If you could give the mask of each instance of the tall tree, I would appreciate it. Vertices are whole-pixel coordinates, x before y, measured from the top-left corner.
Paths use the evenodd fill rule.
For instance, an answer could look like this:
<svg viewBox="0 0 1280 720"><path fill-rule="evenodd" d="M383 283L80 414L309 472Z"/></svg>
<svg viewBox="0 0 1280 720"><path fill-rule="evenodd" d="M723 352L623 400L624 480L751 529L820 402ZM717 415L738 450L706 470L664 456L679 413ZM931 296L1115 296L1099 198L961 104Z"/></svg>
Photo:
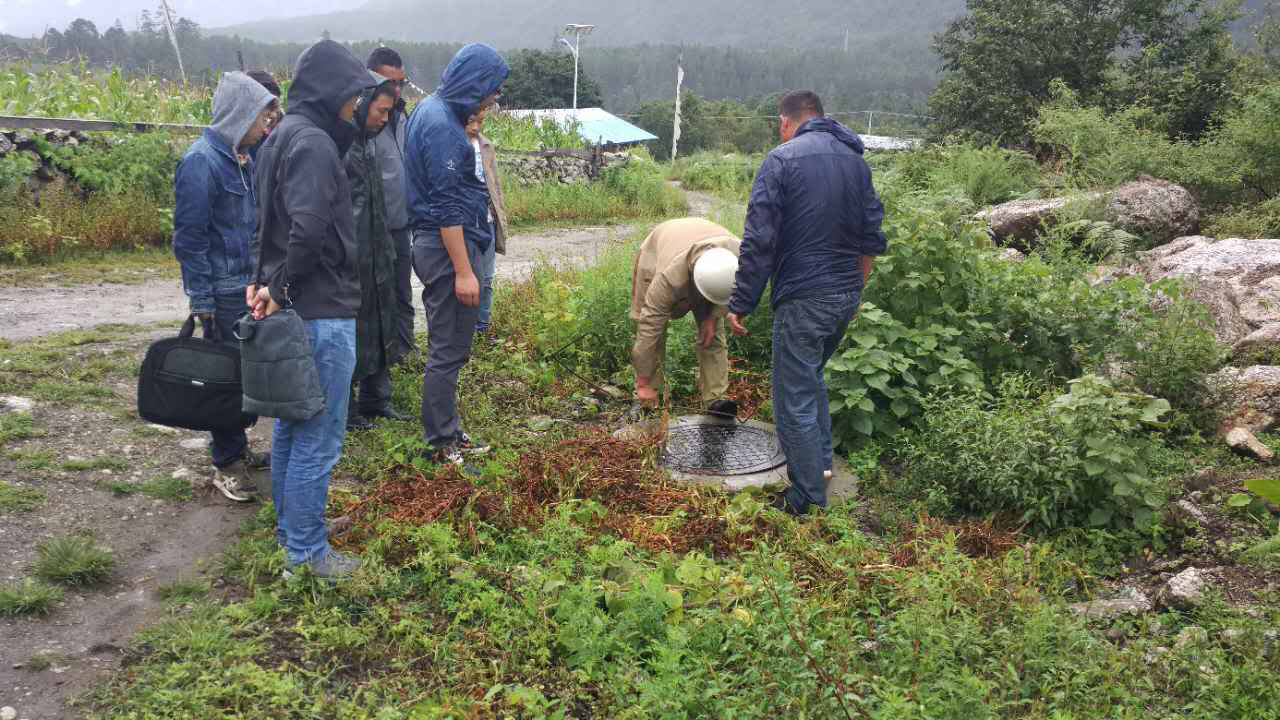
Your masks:
<svg viewBox="0 0 1280 720"><path fill-rule="evenodd" d="M538 50L521 50L509 55L508 60L511 70L510 76L503 89L503 105L510 108L527 109L572 108L574 81L574 59L570 53ZM578 83L578 107L593 107L603 105L599 84L580 65Z"/></svg>
<svg viewBox="0 0 1280 720"><path fill-rule="evenodd" d="M1229 75L1232 67L1226 24L1234 11L1214 9L1210 0L968 0L968 14L951 22L935 40L935 48L943 62L944 77L929 103L943 135L957 133L978 139L1017 143L1027 138L1027 127L1038 106L1049 99L1049 83L1058 78L1087 102L1103 102L1112 90L1131 96L1127 100L1184 104L1186 108L1166 108L1171 132L1202 132L1216 106L1211 98L1222 89L1217 80ZM1108 72L1120 67L1142 78L1136 83L1108 84ZM1213 81L1206 90L1197 92L1196 83L1203 80ZM1189 84L1181 82L1188 73L1201 76Z"/></svg>

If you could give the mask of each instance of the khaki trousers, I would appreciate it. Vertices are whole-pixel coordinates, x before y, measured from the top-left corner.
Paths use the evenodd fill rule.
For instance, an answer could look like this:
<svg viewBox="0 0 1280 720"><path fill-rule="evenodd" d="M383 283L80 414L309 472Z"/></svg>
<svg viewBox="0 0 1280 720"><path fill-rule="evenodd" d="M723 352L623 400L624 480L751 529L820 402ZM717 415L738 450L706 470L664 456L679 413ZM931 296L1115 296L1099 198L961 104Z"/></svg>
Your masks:
<svg viewBox="0 0 1280 720"><path fill-rule="evenodd" d="M710 348L703 348L697 342L695 333L695 342L699 366L699 378L698 389L704 405L726 397L729 384L729 369L725 319L720 317L717 322L717 330ZM664 374L661 362L652 381L653 388L663 389ZM660 339L659 358L665 358L666 333Z"/></svg>

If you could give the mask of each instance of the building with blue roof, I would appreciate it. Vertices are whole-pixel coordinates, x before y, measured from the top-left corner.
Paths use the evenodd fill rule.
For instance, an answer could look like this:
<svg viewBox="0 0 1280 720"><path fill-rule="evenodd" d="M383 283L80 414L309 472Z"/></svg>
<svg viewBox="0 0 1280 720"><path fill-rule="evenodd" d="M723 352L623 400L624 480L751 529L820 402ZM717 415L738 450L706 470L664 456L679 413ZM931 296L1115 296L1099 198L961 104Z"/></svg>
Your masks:
<svg viewBox="0 0 1280 720"><path fill-rule="evenodd" d="M576 125L580 134L589 144L607 147L605 148L633 145L659 139L654 135L600 108L521 110L511 110L503 111L514 117L533 117L542 122L549 119L566 128Z"/></svg>

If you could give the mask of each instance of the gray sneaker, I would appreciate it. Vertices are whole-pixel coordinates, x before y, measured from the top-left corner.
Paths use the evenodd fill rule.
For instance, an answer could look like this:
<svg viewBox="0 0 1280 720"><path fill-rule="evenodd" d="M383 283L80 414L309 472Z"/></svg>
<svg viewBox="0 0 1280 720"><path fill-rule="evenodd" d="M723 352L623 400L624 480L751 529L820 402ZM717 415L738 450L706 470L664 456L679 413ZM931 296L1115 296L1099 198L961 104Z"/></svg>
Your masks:
<svg viewBox="0 0 1280 720"><path fill-rule="evenodd" d="M310 569L311 573L317 577L333 581L349 577L361 566L362 562L358 557L346 555L331 549L323 556L314 558L304 564ZM283 574L285 578L290 578L299 566L295 565L285 569Z"/></svg>
<svg viewBox="0 0 1280 720"><path fill-rule="evenodd" d="M248 467L243 460L239 460L223 468L214 468L213 486L229 499L236 502L251 502L257 490L256 483L250 474Z"/></svg>

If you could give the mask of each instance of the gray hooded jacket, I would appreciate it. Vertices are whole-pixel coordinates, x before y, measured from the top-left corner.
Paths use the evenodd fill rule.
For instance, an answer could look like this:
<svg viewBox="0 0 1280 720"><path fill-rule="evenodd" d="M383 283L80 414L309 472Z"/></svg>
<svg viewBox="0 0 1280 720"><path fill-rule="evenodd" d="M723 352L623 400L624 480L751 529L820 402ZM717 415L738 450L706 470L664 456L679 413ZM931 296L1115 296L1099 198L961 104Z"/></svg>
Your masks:
<svg viewBox="0 0 1280 720"><path fill-rule="evenodd" d="M212 106L213 116L210 128L234 151L256 120L261 111L275 99L263 86L243 72L230 72L224 74L215 91Z"/></svg>

